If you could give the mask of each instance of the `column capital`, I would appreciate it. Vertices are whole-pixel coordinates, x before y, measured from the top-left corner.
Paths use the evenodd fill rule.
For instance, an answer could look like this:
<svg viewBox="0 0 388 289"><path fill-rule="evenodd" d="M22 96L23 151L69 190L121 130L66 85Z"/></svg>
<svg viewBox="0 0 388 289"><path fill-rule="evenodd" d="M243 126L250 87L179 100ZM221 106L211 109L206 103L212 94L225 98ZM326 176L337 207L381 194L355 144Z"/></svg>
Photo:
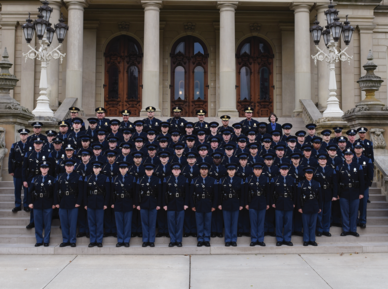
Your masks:
<svg viewBox="0 0 388 289"><path fill-rule="evenodd" d="M362 33L369 34L369 33L372 34L374 29L375 29L376 25L374 24L370 24L372 25L357 25L358 28L361 34Z"/></svg>
<svg viewBox="0 0 388 289"><path fill-rule="evenodd" d="M17 24L18 26L18 21L10 20L2 20L4 21L0 21L0 24L3 30L8 29L6 30L16 29Z"/></svg>
<svg viewBox="0 0 388 289"><path fill-rule="evenodd" d="M318 3L320 4L316 4L315 9L319 12L320 12L324 11L328 9L328 4L326 3Z"/></svg>
<svg viewBox="0 0 388 289"><path fill-rule="evenodd" d="M294 13L303 12L310 12L310 8L314 5L313 4L300 2L295 2L291 4L290 9L290 10L294 10Z"/></svg>
<svg viewBox="0 0 388 289"><path fill-rule="evenodd" d="M144 9L147 10L157 10L159 11L162 7L163 1L142 0L141 2Z"/></svg>
<svg viewBox="0 0 388 289"><path fill-rule="evenodd" d="M49 5L51 6L55 6L60 8L62 6L62 2L59 0L49 0Z"/></svg>
<svg viewBox="0 0 388 289"><path fill-rule="evenodd" d="M233 11L237 8L238 2L236 2L238 1L234 2L218 1L217 4L217 8L221 10L219 11L225 11L230 10L228 11L233 10Z"/></svg>
<svg viewBox="0 0 388 289"><path fill-rule="evenodd" d="M73 9L84 10L84 8L89 6L89 1L87 0L64 0L65 4L66 4L68 9Z"/></svg>

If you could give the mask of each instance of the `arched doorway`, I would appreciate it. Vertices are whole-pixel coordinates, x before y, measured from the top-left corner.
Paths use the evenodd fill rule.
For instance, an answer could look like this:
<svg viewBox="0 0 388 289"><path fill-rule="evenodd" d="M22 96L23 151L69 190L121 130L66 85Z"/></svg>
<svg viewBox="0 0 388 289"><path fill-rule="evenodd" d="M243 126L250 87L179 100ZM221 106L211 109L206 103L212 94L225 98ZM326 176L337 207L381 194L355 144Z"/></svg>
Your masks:
<svg viewBox="0 0 388 289"><path fill-rule="evenodd" d="M141 74L143 53L139 44L135 39L127 35L121 35L112 39L108 44L104 54L105 62L104 106L107 111L107 116L121 116L120 111L128 108L131 112L131 116L138 116L141 109L142 83L142 78Z"/></svg>
<svg viewBox="0 0 388 289"><path fill-rule="evenodd" d="M171 83L170 87L171 91L171 107L179 106L183 108L182 115L187 116L195 116L196 110L203 109L207 110L208 102L208 59L209 55L206 46L199 38L192 36L185 36L176 41L173 46L170 54L171 58Z"/></svg>
<svg viewBox="0 0 388 289"><path fill-rule="evenodd" d="M236 65L237 77L236 81L237 87L237 107L240 116L244 116L244 107L250 106L254 108L253 117L267 117L273 110L273 60L274 56L271 47L268 42L261 38L253 36L244 40L238 47L236 55Z"/></svg>

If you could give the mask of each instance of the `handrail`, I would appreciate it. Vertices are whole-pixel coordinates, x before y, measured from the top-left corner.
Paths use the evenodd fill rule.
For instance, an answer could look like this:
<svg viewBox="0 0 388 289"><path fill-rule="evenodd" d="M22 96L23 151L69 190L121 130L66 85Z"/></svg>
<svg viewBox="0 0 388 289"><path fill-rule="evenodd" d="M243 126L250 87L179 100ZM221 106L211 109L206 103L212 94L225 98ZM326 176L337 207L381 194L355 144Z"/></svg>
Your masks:
<svg viewBox="0 0 388 289"><path fill-rule="evenodd" d="M305 123L315 123L319 120L318 119L322 118L322 114L321 113L315 105L311 99L301 99L300 102L302 106L302 117Z"/></svg>

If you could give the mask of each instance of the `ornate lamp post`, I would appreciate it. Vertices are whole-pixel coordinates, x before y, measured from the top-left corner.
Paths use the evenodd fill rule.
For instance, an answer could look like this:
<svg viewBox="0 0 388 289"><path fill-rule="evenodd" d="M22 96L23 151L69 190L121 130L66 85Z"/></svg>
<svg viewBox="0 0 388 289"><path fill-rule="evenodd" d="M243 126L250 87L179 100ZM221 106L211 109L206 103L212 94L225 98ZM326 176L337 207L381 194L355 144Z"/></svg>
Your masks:
<svg viewBox="0 0 388 289"><path fill-rule="evenodd" d="M335 63L339 61L349 61L354 57L350 56L346 53L347 47L339 52L337 49L337 45L341 35L346 45L350 43L354 29L348 20L348 16L346 16L346 20L343 25L340 21L339 23L338 13L331 0L328 9L325 13L327 21L327 25L325 30L320 26L318 21L316 20L310 30L314 42L318 51L316 55L312 56L316 65L318 60L327 62L329 66L329 96L326 109L323 113L323 118L332 117L339 118L345 113L339 108L339 101L336 95L337 85L336 87ZM328 51L328 55L318 47L322 35Z"/></svg>
<svg viewBox="0 0 388 289"><path fill-rule="evenodd" d="M30 14L23 27L23 32L27 43L30 43L33 38L35 30L39 40L40 48L37 50L28 44L30 50L26 53L23 54L26 62L28 58L33 59L41 60L41 72L39 90L40 88L39 96L37 100L37 107L31 112L36 116L46 116L53 117L53 112L49 106L49 100L47 96L48 83L47 76L47 68L51 59L60 59L62 64L63 58L67 55L60 52L59 50L65 37L69 27L65 24L62 15L59 21L59 23L54 26L55 30L49 21L51 13L54 10L48 6L48 1L44 0L41 7L38 8L40 13L34 23L30 18ZM50 51L49 52L49 47L52 42L55 32L57 36L59 44L60 45Z"/></svg>

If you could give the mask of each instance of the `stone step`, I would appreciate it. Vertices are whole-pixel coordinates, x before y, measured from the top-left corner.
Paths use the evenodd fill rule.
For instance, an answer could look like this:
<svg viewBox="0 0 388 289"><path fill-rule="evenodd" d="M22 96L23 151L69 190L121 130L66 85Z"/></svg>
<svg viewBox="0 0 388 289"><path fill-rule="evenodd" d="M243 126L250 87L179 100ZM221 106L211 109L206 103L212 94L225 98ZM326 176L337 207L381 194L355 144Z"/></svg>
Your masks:
<svg viewBox="0 0 388 289"><path fill-rule="evenodd" d="M370 194L369 196L369 200L370 200L372 204L375 201L386 201L386 197L384 195L380 194Z"/></svg>
<svg viewBox="0 0 388 289"><path fill-rule="evenodd" d="M381 225L388 225L388 217L384 216L372 216L367 218L367 223L370 225L378 226Z"/></svg>
<svg viewBox="0 0 388 289"><path fill-rule="evenodd" d="M2 196L4 194L11 194L13 195L15 190L14 187L0 187L0 196Z"/></svg>
<svg viewBox="0 0 388 289"><path fill-rule="evenodd" d="M13 189L13 181L1 181L0 184L0 188L7 187L12 187Z"/></svg>
<svg viewBox="0 0 388 289"><path fill-rule="evenodd" d="M372 209L368 208L367 210L367 214L368 218L370 216L388 216L388 208L380 209Z"/></svg>
<svg viewBox="0 0 388 289"><path fill-rule="evenodd" d="M0 209L0 219L4 217L13 218L23 218L27 216L31 216L30 215L29 211L28 213L24 211L23 210L16 213L13 213L12 210L13 206L12 206L7 209Z"/></svg>
<svg viewBox="0 0 388 289"><path fill-rule="evenodd" d="M367 206L368 210L371 209L379 209L388 208L388 202L384 201L373 201L375 202L368 203Z"/></svg>
<svg viewBox="0 0 388 289"><path fill-rule="evenodd" d="M0 226L21 226L25 228L29 223L30 219L29 215L24 217L16 218L0 218ZM58 219L54 219L53 221L52 219L52 226L59 226L60 222Z"/></svg>
<svg viewBox="0 0 388 289"><path fill-rule="evenodd" d="M372 194L381 194L381 189L376 187L370 187L369 189L369 193Z"/></svg>

